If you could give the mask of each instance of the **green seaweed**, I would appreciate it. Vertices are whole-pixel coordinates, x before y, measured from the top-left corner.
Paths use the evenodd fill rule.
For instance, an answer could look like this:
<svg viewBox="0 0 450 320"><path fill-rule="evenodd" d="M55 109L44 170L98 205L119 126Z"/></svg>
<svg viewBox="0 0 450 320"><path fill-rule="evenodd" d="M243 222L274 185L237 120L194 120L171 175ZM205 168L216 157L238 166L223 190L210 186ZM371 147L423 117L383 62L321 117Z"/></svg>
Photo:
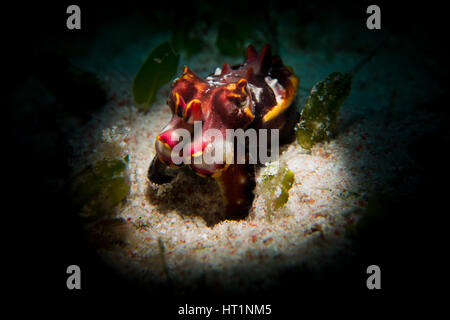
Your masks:
<svg viewBox="0 0 450 320"><path fill-rule="evenodd" d="M108 212L124 200L129 191L130 186L124 175L126 167L126 162L120 159L115 159L111 160L103 160L87 167L75 177L72 187L73 197L75 204L81 208L88 206L96 211Z"/></svg>
<svg viewBox="0 0 450 320"><path fill-rule="evenodd" d="M287 166L276 163L271 163L267 165L259 179L258 190L265 200L267 209L267 215L269 220L274 211L278 210L286 204L289 198L289 191L296 180L293 173Z"/></svg>
<svg viewBox="0 0 450 320"><path fill-rule="evenodd" d="M132 90L135 102L146 112L148 109L150 104L154 102L156 98L156 94L159 88L168 82L176 76L179 61L179 57L168 40L153 49L137 73L133 81Z"/></svg>
<svg viewBox="0 0 450 320"><path fill-rule="evenodd" d="M334 132L336 128L338 112L343 103L350 93L351 89L352 74L348 73L344 74L338 72L334 72L321 81L315 84L311 90L301 114L301 119L295 128L298 143L305 149L311 149L314 144L322 142L328 139Z"/></svg>

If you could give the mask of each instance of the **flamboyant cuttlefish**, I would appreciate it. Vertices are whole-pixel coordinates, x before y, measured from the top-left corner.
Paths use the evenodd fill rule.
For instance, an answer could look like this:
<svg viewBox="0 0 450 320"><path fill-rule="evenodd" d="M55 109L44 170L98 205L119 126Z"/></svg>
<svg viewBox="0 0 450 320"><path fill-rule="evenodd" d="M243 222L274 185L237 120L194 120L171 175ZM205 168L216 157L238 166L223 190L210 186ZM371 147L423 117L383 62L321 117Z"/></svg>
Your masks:
<svg viewBox="0 0 450 320"><path fill-rule="evenodd" d="M217 141L207 134L208 129L216 129L226 137L226 129L279 129L280 143L286 143L294 137L294 126L300 118L294 103L299 81L290 67L285 67L279 56L272 56L270 46L266 45L259 55L251 44L248 48L245 64L231 66L226 63L205 79L201 78L186 66L182 75L173 81L167 101L172 114L171 121L156 138L155 146L157 154L150 165L148 177L151 182L161 184L169 182L172 177L166 173L167 167L176 168L188 164L192 170L203 177L214 177L218 183L224 197L227 217L239 219L247 215L253 201L254 175L254 165L236 161L236 153L224 154L224 160L209 164L204 161L194 161L212 147ZM175 165L172 157L174 149L181 140L177 129L184 129L191 135L189 145L177 154L186 160ZM202 134L195 134L194 125L201 124Z"/></svg>

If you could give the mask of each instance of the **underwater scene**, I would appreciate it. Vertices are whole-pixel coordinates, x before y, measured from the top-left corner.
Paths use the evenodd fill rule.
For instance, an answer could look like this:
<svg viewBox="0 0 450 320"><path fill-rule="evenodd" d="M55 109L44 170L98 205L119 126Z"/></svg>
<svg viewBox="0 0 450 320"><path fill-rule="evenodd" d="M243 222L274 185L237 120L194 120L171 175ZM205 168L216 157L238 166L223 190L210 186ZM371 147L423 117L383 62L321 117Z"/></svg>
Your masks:
<svg viewBox="0 0 450 320"><path fill-rule="evenodd" d="M442 240L449 173L446 152L450 141L449 128L448 56L444 13L435 4L422 8L407 4L344 2L217 1L168 3L65 1L53 4L31 4L18 21L13 15L21 9L12 6L7 39L13 48L5 68L9 80L4 98L11 146L3 157L13 164L10 201L19 204L12 226L24 244L14 253L38 271L39 287L58 299L107 297L145 299L145 308L164 309L165 318L196 314L201 319L207 303L251 303L265 308L237 309L235 314L289 315L308 305L309 298L327 304L340 299L370 303L393 299L400 291L412 294L424 285L433 284L442 267L438 245Z"/></svg>

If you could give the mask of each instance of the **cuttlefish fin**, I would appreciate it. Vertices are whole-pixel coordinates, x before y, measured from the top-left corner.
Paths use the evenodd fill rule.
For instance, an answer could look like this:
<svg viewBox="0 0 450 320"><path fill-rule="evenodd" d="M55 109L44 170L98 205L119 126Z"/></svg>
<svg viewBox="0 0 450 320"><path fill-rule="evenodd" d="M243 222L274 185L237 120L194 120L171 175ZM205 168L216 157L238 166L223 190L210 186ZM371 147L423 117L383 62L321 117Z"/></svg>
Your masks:
<svg viewBox="0 0 450 320"><path fill-rule="evenodd" d="M267 73L270 68L272 64L272 52L270 44L266 44L262 50L258 58L259 59L258 64L259 68L259 74L263 74Z"/></svg>
<svg viewBox="0 0 450 320"><path fill-rule="evenodd" d="M251 45L248 46L246 62L253 67L254 74L264 74L268 72L272 65L272 55L271 46L267 43L259 54L258 53L255 48Z"/></svg>
<svg viewBox="0 0 450 320"><path fill-rule="evenodd" d="M224 200L227 219L242 219L247 216L252 205L254 197L253 190L255 186L255 180L254 165L244 164L231 164L220 176L216 178L221 190Z"/></svg>

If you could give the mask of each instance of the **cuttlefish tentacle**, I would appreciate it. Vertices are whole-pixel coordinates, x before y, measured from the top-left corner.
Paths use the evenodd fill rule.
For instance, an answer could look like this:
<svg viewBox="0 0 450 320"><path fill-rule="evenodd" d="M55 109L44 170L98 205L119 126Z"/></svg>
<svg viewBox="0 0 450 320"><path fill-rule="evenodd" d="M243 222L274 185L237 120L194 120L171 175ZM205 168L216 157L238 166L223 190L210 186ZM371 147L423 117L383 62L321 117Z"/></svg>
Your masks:
<svg viewBox="0 0 450 320"><path fill-rule="evenodd" d="M220 176L215 179L220 187L225 204L226 216L232 219L242 219L247 215L252 205L253 197L253 190L255 186L254 170L254 166L246 164L230 164L226 170L224 170Z"/></svg>

